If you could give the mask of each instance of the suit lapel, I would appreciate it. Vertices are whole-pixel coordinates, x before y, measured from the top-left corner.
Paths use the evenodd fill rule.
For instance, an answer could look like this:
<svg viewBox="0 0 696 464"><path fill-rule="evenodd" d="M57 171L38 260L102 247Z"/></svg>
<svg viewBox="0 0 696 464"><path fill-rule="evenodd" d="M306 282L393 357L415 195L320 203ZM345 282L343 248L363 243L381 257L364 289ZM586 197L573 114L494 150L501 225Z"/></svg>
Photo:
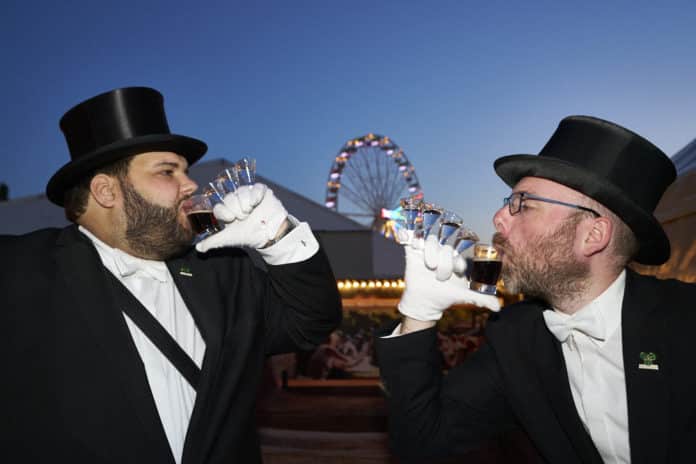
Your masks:
<svg viewBox="0 0 696 464"><path fill-rule="evenodd" d="M600 455L581 421L574 403L569 383L568 376L560 343L548 330L542 316L542 310L534 320L535 351L538 372L541 382L559 422L576 452L582 462L602 462Z"/></svg>
<svg viewBox="0 0 696 464"><path fill-rule="evenodd" d="M665 351L661 342L660 324L658 320L649 320L656 315L652 314L659 306L658 295L649 289L649 281L631 271L627 271L626 286L622 308L622 326L623 354L627 396L630 450L633 463L644 463L665 462L667 458L668 424L668 406L669 394L664 372L668 367L669 359L664 359ZM657 357L655 362L658 366L658 370L639 368L640 353L654 353Z"/></svg>
<svg viewBox="0 0 696 464"><path fill-rule="evenodd" d="M110 272L104 268L96 251L88 238L78 231L77 227L69 227L60 235L55 256L57 264L62 271L60 277L73 298L74 306L91 332L96 345L102 349L105 357L105 362L113 373L113 383L131 406L134 414L138 417L143 433L149 436L149 442L153 448L152 455L159 456L168 456L170 463L174 460L151 393L142 361L135 346L121 311L115 305L108 282L103 272Z"/></svg>
<svg viewBox="0 0 696 464"><path fill-rule="evenodd" d="M206 344L206 350L202 365L200 382L185 441L182 462L204 461L215 434L208 432L217 429L215 418L220 416L210 410L215 396L214 391L220 361L223 333L226 326L225 310L221 297L221 291L217 283L216 277L211 266L205 265L203 260L197 259L192 254L166 262L168 267L182 298L190 312Z"/></svg>
<svg viewBox="0 0 696 464"><path fill-rule="evenodd" d="M220 296L220 290L216 283L214 271L209 266L205 266L202 260L194 259L191 255L167 261L167 265L181 296L192 315L197 326L206 344L206 356L210 347L219 347L221 341L224 324L224 313Z"/></svg>

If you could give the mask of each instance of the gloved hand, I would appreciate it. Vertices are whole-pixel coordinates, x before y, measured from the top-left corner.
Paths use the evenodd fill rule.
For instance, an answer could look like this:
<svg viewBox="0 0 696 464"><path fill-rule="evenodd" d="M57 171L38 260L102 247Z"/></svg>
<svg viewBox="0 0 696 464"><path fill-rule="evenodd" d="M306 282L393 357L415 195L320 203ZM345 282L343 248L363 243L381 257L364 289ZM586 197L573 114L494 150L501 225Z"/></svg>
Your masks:
<svg viewBox="0 0 696 464"><path fill-rule="evenodd" d="M288 214L285 208L268 187L263 184L257 183L251 186L243 186L234 192L226 194L222 202L215 205L213 212L217 219L224 224L224 229L208 237L196 244L196 249L203 253L212 249L224 247L240 247L244 246L256 249L262 248L275 238L282 224L286 221Z"/></svg>
<svg viewBox="0 0 696 464"><path fill-rule="evenodd" d="M430 233L423 244L425 266L429 269L435 270L437 280L444 281L450 278L453 272L462 276L466 270L467 264L463 256L454 250L455 241L457 240L456 234L452 234L441 246L438 239L438 234Z"/></svg>
<svg viewBox="0 0 696 464"><path fill-rule="evenodd" d="M469 289L469 283L467 279L451 272L454 267L455 257L451 250L451 246L437 244L436 254L438 258L438 265L434 271L425 266L424 251L411 246L404 247L406 256L405 289L397 308L404 315L420 321L433 321L441 319L443 311L452 305L468 303L487 308L493 311L497 311L501 308L497 297L479 293ZM450 269L450 276L444 280L439 280L436 275L440 265Z"/></svg>

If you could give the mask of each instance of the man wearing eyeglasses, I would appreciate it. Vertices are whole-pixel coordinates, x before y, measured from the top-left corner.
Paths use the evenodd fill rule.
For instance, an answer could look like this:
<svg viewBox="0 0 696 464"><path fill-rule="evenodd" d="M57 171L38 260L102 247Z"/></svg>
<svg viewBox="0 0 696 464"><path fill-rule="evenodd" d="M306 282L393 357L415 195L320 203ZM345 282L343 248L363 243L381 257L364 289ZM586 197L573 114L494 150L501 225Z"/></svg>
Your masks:
<svg viewBox="0 0 696 464"><path fill-rule="evenodd" d="M496 303L467 289L465 278L450 271L457 268L451 248L436 244L424 253L415 246L406 247L406 289L398 307L404 317L397 327L389 327L376 344L389 405L391 438L394 451L408 461L462 453L514 430L524 430L542 463L696 463L696 372L688 344L696 323L696 285L641 276L626 267L632 261L652 265L663 264L670 256L669 242L653 211L663 193L676 177L675 167L666 155L646 139L613 123L584 115L564 118L539 155L515 155L499 158L494 164L496 172L513 190L493 219L497 231L492 242L503 255L502 277L507 291L524 293L525 300L492 315L486 331L487 343L464 363L442 377L437 357L435 325L444 310L454 303L471 302L497 310ZM428 253L437 255L436 266L426 265Z"/></svg>

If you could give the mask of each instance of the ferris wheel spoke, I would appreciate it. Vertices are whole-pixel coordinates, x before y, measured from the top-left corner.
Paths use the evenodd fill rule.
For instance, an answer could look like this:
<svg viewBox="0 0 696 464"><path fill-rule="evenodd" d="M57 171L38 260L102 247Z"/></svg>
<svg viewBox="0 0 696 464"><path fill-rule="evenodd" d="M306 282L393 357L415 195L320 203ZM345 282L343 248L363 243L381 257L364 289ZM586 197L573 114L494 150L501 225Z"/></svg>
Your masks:
<svg viewBox="0 0 696 464"><path fill-rule="evenodd" d="M384 183L385 201L388 205L389 208L393 208L397 204L399 199L403 195L401 195L406 186L401 172L397 170L393 170L388 173L388 179L386 179Z"/></svg>
<svg viewBox="0 0 696 464"><path fill-rule="evenodd" d="M356 205L373 214L373 209L369 202L365 199L349 186L344 186L345 190L344 192L350 201Z"/></svg>
<svg viewBox="0 0 696 464"><path fill-rule="evenodd" d="M367 191L360 187L354 188L349 183L348 189L352 197L354 203L360 203L360 206L373 214L378 207L374 197L371 192Z"/></svg>
<svg viewBox="0 0 696 464"><path fill-rule="evenodd" d="M367 201L374 205L377 199L375 193L375 186L378 185L371 177L369 167L364 165L364 160L359 160L358 163L362 165L362 169L359 167L351 167L349 174L350 178L354 177L358 185L356 189L361 192L363 197L367 197Z"/></svg>
<svg viewBox="0 0 696 464"><path fill-rule="evenodd" d="M404 186L395 179L389 186L389 190L386 196L389 208L393 208L394 206L402 195L403 189L404 191Z"/></svg>
<svg viewBox="0 0 696 464"><path fill-rule="evenodd" d="M381 153L377 153L373 153L375 160L374 164L375 168L371 173L373 177L373 185L375 185L375 194L376 198L375 201L379 203L383 207L389 207L388 194L389 171L386 162L390 160L380 157Z"/></svg>
<svg viewBox="0 0 696 464"><path fill-rule="evenodd" d="M384 159L375 157L374 149L359 159L360 167L356 168L355 172L359 177L367 192L368 192L369 200L373 205L387 206L385 202L385 182L384 174L386 170L384 164Z"/></svg>
<svg viewBox="0 0 696 464"><path fill-rule="evenodd" d="M375 134L367 135L349 140L340 150L331 168L326 194L326 206L338 212L339 195L345 198L352 216L372 217L371 228L385 232L385 221L381 216L381 208L394 208L402 196L418 194L420 189L415 172L402 150L390 138Z"/></svg>
<svg viewBox="0 0 696 464"><path fill-rule="evenodd" d="M369 180L363 175L361 170L351 166L347 173L345 173L343 186L350 190L352 199L359 199L362 207L370 211L373 210L372 206L375 200L372 195L371 186Z"/></svg>

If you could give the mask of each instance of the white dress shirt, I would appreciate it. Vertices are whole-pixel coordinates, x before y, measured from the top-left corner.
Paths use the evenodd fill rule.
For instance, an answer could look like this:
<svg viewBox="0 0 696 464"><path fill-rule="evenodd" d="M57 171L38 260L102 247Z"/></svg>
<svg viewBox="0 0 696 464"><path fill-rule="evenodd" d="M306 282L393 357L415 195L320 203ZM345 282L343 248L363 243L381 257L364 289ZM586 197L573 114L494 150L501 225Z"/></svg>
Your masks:
<svg viewBox="0 0 696 464"><path fill-rule="evenodd" d="M80 225L79 230L93 242L104 266L124 285L157 320L200 368L205 352L205 344L196 325L179 292L164 262L147 260L134 257L107 245ZM181 462L185 438L196 397L196 392L181 374L127 315L123 314L139 354L144 364L147 378L166 435L177 464Z"/></svg>
<svg viewBox="0 0 696 464"><path fill-rule="evenodd" d="M201 368L206 346L198 329L175 284L165 263L137 258L104 243L80 225L79 230L93 242L104 266L124 285L157 320L197 365ZM127 315L123 314L139 354L145 366L146 374L162 424L177 464L181 462L185 439L196 396L196 392L181 374ZM309 259L319 250L319 245L308 224L288 215L293 227L278 242L266 248L257 250L267 264L278 265L300 262Z"/></svg>
<svg viewBox="0 0 696 464"><path fill-rule="evenodd" d="M630 453L626 389L623 360L621 318L622 304L625 287L626 272L624 270L607 289L594 300L571 316L555 311L555 316L549 317L550 311L545 311L544 316L550 330L560 339L572 394L577 411L605 463L630 463ZM596 319L597 326L594 330L600 334L597 338L587 335L588 331L573 326L580 320ZM550 318L557 322L564 321L569 324L567 328L560 330L557 326L553 331Z"/></svg>

